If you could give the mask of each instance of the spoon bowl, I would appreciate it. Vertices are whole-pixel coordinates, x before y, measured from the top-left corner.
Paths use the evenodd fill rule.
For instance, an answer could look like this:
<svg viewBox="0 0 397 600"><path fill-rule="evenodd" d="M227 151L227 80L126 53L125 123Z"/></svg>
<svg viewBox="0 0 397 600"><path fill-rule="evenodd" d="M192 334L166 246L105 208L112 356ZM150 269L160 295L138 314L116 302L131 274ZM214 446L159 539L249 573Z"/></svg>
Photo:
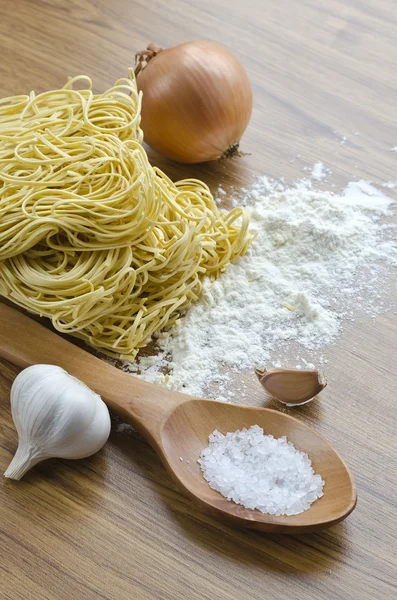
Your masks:
<svg viewBox="0 0 397 600"><path fill-rule="evenodd" d="M141 432L157 451L169 473L187 495L214 516L235 525L276 533L302 533L316 531L338 523L350 514L356 505L357 496L352 476L344 462L331 444L309 427L292 417L274 410L229 404L196 398L161 388L125 373L86 352L14 309L0 303L0 356L23 368L32 364L47 363L59 365L101 395L110 409ZM325 482L323 497L315 501L307 511L295 516L273 516L249 509L228 500L210 487L203 477L197 460L201 452L208 444L208 436L216 429L224 433L254 425L262 426L265 433L278 437L285 436L298 449L308 454L315 472L321 475Z"/></svg>
<svg viewBox="0 0 397 600"><path fill-rule="evenodd" d="M183 489L185 493L216 517L243 527L278 533L300 533L320 530L340 522L353 510L356 504L356 493L352 477L345 463L329 442L309 427L296 419L274 410L227 404L207 400L193 399L185 402L174 410L164 425L161 434L162 445L171 474ZM197 460L201 452L208 444L208 437L216 428L223 433L235 431L244 427L248 429L253 425L258 425L263 428L265 434L270 434L277 438L284 436L298 449L308 454L311 459L314 471L322 476L325 482L323 497L315 501L307 511L294 516L274 516L249 509L228 500L210 487L204 478Z"/></svg>

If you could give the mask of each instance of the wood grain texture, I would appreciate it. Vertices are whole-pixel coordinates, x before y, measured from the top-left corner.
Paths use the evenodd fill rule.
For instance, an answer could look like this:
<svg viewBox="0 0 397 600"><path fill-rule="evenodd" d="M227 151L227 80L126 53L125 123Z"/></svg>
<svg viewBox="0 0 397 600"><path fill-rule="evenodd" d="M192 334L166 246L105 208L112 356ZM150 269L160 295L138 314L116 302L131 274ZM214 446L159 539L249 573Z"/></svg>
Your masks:
<svg viewBox="0 0 397 600"><path fill-rule="evenodd" d="M114 429L109 444L95 457L78 462L52 461L38 466L20 483L0 481L0 597L9 600L129 599L146 600L213 600L305 599L378 600L397 597L396 498L396 362L397 316L392 310L373 321L364 316L347 328L338 344L327 352L329 384L317 402L289 411L327 437L344 456L353 472L359 492L359 506L345 522L321 534L287 537L233 530L210 519L177 492L153 451L136 433ZM397 145L396 106L397 85L396 14L395 0L279 0L275 2L224 0L212 1L106 0L0 0L0 96L33 90L40 91L61 85L67 76L85 72L93 77L97 90L105 89L132 64L134 52L153 40L164 47L194 38L213 39L231 48L246 67L253 85L254 113L241 147L252 154L234 162L196 167L193 174L203 178L215 191L220 181L225 189L249 183L253 174L284 175L287 181L302 176L302 168L319 159L333 170L333 182L338 186L357 176L382 182L396 178L397 158L389 149ZM4 362L0 366L0 469L4 471L17 444L9 409L9 390L17 369ZM177 166L150 153L151 158L174 178L192 175L192 166ZM252 405L262 405L263 394L258 383L252 390Z"/></svg>
<svg viewBox="0 0 397 600"><path fill-rule="evenodd" d="M111 411L120 417L141 433L156 451L179 489L210 514L222 521L241 528L255 529L269 533L312 533L337 524L349 515L356 506L357 494L349 469L330 443L301 421L279 411L253 406L244 406L199 398L164 389L122 371L77 347L19 311L0 302L0 357L8 360L21 368L50 363L61 367L87 385L101 396ZM323 496L304 512L291 516L273 516L249 509L228 500L205 483L197 460L213 431L235 431L257 425L276 438L284 436L297 448L311 457L314 471L320 473L325 482Z"/></svg>

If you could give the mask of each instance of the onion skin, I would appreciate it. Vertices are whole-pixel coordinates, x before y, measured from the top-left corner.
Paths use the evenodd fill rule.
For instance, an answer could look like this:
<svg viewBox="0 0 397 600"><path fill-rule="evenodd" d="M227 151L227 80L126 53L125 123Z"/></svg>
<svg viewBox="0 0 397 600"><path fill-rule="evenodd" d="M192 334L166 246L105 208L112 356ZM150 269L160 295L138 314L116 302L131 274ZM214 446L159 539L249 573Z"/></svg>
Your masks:
<svg viewBox="0 0 397 600"><path fill-rule="evenodd" d="M137 77L138 88L143 94L141 125L146 143L163 155L176 161L186 163L195 163L211 161L238 153L238 144L249 122L252 110L252 91L246 72L238 60L227 50L218 44L208 41L196 41L186 43L161 51L150 60Z"/></svg>

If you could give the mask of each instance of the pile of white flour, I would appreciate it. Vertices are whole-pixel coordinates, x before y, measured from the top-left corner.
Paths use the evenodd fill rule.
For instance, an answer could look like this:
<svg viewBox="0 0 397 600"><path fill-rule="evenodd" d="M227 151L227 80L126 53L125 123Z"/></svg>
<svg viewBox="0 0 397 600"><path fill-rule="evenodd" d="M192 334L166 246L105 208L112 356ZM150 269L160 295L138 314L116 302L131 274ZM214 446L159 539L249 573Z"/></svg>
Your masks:
<svg viewBox="0 0 397 600"><path fill-rule="evenodd" d="M350 183L341 194L314 190L310 181L303 181L289 188L262 177L251 188L240 191L233 203L246 205L251 214L251 228L258 234L248 254L229 266L216 282L206 280L202 297L170 331L160 334L156 340L160 354L125 364L125 369L145 379L170 388L192 394L233 401L234 394L242 395L242 390L229 384L234 372L268 366L283 344L297 343L309 350L331 344L340 333L343 321L364 311L374 315L387 308L382 299L390 274L390 265L397 266L396 227L384 220L392 214L392 200L366 181Z"/></svg>

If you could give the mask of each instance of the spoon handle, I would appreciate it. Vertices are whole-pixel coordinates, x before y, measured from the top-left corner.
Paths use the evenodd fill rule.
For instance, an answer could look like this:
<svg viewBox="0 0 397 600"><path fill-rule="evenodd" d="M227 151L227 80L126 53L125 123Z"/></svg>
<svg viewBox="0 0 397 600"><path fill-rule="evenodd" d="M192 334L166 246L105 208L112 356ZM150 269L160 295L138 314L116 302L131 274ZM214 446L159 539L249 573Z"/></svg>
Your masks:
<svg viewBox="0 0 397 600"><path fill-rule="evenodd" d="M56 364L85 383L102 397L110 409L129 422L153 442L158 442L162 425L174 408L188 399L185 395L162 388L125 373L76 346L19 311L0 302L0 357L1 357L22 368L35 364Z"/></svg>

